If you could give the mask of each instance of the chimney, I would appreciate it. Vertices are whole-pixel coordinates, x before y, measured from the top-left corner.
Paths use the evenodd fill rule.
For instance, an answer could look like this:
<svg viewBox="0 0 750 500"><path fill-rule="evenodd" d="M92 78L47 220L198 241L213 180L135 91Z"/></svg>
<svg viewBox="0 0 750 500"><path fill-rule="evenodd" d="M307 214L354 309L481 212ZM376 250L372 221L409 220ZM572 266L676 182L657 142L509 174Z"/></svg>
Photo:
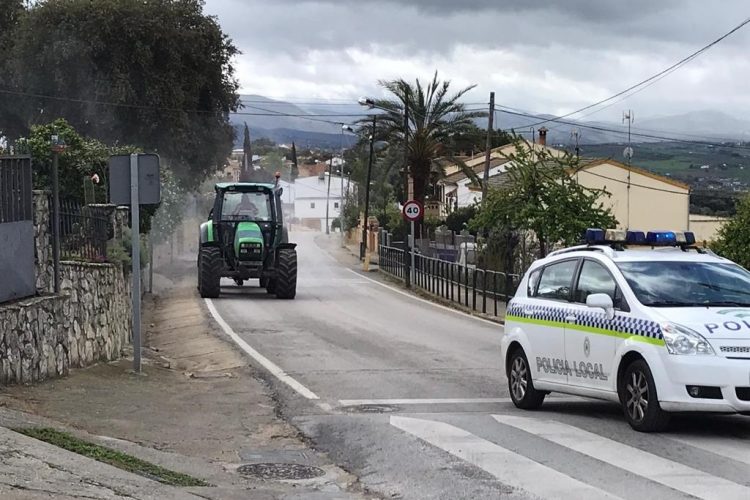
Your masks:
<svg viewBox="0 0 750 500"><path fill-rule="evenodd" d="M548 129L544 128L546 127L542 127L538 130L539 136L539 145L544 147L545 145L546 147L546 136Z"/></svg>

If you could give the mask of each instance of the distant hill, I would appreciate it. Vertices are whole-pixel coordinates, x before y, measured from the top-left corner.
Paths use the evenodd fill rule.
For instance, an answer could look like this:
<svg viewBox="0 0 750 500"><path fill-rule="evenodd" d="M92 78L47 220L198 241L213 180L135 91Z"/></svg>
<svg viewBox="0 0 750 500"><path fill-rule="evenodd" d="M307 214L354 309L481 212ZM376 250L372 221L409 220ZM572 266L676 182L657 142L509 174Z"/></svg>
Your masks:
<svg viewBox="0 0 750 500"><path fill-rule="evenodd" d="M236 127L240 127L247 121L253 138L265 137L278 142L289 142L293 140L304 147L337 148L341 143L341 123L352 123L365 111L356 103L315 104L311 103L298 104L272 99L257 95L244 95L240 97L244 106L239 114L231 114L230 119ZM689 140L727 141L736 140L750 140L750 121L737 118L721 112L707 110L668 116L641 118L637 113L633 128L632 142L639 143L657 142L660 138L644 136L663 136ZM583 145L600 144L621 144L627 142L627 127L621 123L564 119L565 123L551 121L543 124L548 129L547 142L551 145L569 145L573 143L572 131L579 130L579 143ZM526 117L500 110L496 116L496 128L514 130L528 139L532 138L531 125L538 124L539 120L555 118L550 115ZM344 136L345 145L354 143L354 139L349 133ZM486 127L486 119L479 119L475 122L481 127ZM538 137L538 130L542 125L536 125L534 134ZM241 145L241 128L236 145ZM314 115L329 115L323 117Z"/></svg>
<svg viewBox="0 0 750 500"><path fill-rule="evenodd" d="M242 147L244 122L248 124L252 139L266 138L278 143L290 143L294 141L298 146L306 148L339 148L343 142L346 147L356 142L356 138L350 134L346 134L342 137L340 124L327 122L351 122L354 117L315 117L305 118L304 115L327 114L336 115L348 112L340 109L332 110L325 108L304 109L296 104L271 99L256 95L240 95L243 107L238 113L230 115L230 120L237 132L235 136L235 147ZM362 112L357 105L357 112Z"/></svg>

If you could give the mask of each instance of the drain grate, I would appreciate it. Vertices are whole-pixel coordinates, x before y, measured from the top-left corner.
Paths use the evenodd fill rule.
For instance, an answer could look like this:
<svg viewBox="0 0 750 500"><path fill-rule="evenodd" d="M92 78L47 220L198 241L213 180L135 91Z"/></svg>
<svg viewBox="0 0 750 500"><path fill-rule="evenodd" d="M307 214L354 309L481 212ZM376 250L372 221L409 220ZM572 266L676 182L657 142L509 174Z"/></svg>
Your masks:
<svg viewBox="0 0 750 500"><path fill-rule="evenodd" d="M287 463L258 463L242 465L238 468L238 472L243 475L266 480L299 480L315 478L325 475L325 471L320 468L306 465Z"/></svg>
<svg viewBox="0 0 750 500"><path fill-rule="evenodd" d="M371 413L375 414L396 412L401 411L399 407L391 405L379 404L364 404L362 405L358 405L343 407L342 410L346 412L353 413Z"/></svg>

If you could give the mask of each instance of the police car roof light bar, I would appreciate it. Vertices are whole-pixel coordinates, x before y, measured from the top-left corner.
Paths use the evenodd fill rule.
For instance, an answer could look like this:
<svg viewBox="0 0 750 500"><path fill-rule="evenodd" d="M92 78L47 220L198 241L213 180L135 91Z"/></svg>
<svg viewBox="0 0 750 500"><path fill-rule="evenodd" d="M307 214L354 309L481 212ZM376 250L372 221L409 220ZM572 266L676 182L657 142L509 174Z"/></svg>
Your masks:
<svg viewBox="0 0 750 500"><path fill-rule="evenodd" d="M646 234L642 231L627 231L626 236L626 243L636 245L642 245L646 243Z"/></svg>
<svg viewBox="0 0 750 500"><path fill-rule="evenodd" d="M654 246L676 246L677 242L676 236L673 231L649 231L646 235L646 240L647 244Z"/></svg>

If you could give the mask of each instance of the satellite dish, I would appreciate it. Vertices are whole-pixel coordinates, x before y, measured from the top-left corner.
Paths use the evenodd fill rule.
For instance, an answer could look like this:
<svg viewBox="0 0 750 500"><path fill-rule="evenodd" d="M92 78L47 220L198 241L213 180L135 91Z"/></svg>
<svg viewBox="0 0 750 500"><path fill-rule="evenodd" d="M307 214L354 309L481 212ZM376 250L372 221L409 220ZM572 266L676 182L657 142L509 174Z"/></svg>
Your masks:
<svg viewBox="0 0 750 500"><path fill-rule="evenodd" d="M623 154L624 157L629 160L633 157L633 154L634 152L632 147L629 146L624 149Z"/></svg>

